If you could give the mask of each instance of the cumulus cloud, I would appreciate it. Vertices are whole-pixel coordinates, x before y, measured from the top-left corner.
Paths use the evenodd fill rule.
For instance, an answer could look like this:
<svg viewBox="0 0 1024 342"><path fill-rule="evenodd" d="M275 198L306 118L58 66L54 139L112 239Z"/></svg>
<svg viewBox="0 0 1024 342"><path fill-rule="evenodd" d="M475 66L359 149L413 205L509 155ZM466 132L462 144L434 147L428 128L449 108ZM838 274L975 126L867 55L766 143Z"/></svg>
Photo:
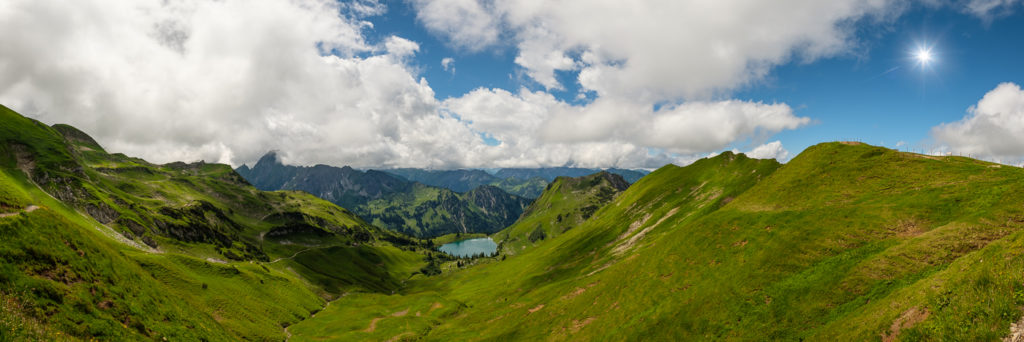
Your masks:
<svg viewBox="0 0 1024 342"><path fill-rule="evenodd" d="M1024 160L1024 92L1019 85L1012 83L1003 83L987 93L976 105L969 108L965 117L959 121L941 124L932 129L932 136L950 152L966 155L971 155L1003 162L1011 162Z"/></svg>
<svg viewBox="0 0 1024 342"><path fill-rule="evenodd" d="M667 162L684 163L694 155L726 148L731 142L741 139L761 140L784 129L793 129L809 123L809 118L795 116L788 105L729 100L713 102L690 102L657 110L633 103L599 99L589 105L572 105L559 100L549 93L521 88L517 94L500 89L479 88L461 97L445 100L442 106L449 112L461 118L476 132L485 132L501 142L494 150L511 159L497 159L500 164L522 164L539 163L545 165L586 164L590 166L613 165L636 165L646 167L656 167ZM525 157L536 161L521 160L516 157ZM650 154L656 150L663 154Z"/></svg>
<svg viewBox="0 0 1024 342"><path fill-rule="evenodd" d="M561 89L554 72L561 70L579 70L578 81L584 89L606 97L641 98L647 101L676 100L680 98L702 98L755 82L763 78L772 66L788 62L795 57L805 61L844 53L855 44L853 24L860 20L884 20L900 13L902 0L766 1L692 1L662 0L597 2L589 0L550 1L516 0L499 1L444 0L440 1L414 1L419 17L430 30L462 46L482 47L497 44L495 28L505 28L518 50L516 61L530 77L548 89Z"/></svg>
<svg viewBox="0 0 1024 342"><path fill-rule="evenodd" d="M417 19L427 28L444 36L454 46L471 51L478 51L497 43L500 34L499 23L485 6L475 0L410 0L417 10Z"/></svg>
<svg viewBox="0 0 1024 342"><path fill-rule="evenodd" d="M756 147L750 151L746 153L749 157L759 159L775 159L780 161L784 161L789 157L789 152L785 149L780 141L773 141Z"/></svg>
<svg viewBox="0 0 1024 342"><path fill-rule="evenodd" d="M367 18L387 11L379 1L287 0L176 0L76 0L10 0L0 6L0 103L48 123L67 122L93 134L106 148L158 162L206 160L235 164L251 162L268 150L281 150L286 162L300 164L321 163L362 167L522 167L559 165L655 168L670 162L684 164L696 157L746 140L759 145L776 133L806 125L810 119L797 115L788 105L703 96L759 80L773 66L796 56L808 60L844 52L851 42L849 22L868 17L885 17L889 1L810 1L784 14L762 2L737 3L645 2L621 8L611 2L567 1L564 8L545 2L480 2L468 0L413 1L419 22L458 47L475 51L495 46L508 37L517 50L516 62L546 90L481 89L439 101L427 81L417 74L418 43L396 35L369 42L365 31L373 29ZM564 88L553 75L559 71L576 71L587 101L568 103L547 90ZM780 144L755 148L758 155L786 158ZM454 73L454 58L443 58L441 67ZM500 141L490 147L481 136ZM708 16L721 11L735 16Z"/></svg>
<svg viewBox="0 0 1024 342"><path fill-rule="evenodd" d="M419 50L419 44L416 43L407 39L395 36L390 36L385 41L384 45L387 53L392 56L402 58L411 56Z"/></svg>
<svg viewBox="0 0 1024 342"><path fill-rule="evenodd" d="M400 37L389 37L379 44L365 41L363 31L368 25L360 18L382 12L375 2L364 1L342 5L332 0L205 1L115 0L50 1L46 0L13 0L0 7L0 42L5 48L0 57L0 102L47 122L68 122L89 132L110 149L144 157L157 162L201 159L239 164L272 149L286 150L294 162L369 165L448 165L461 160L438 159L435 154L448 144L473 144L478 138L456 119L437 114L438 102L428 84L411 72L404 62L419 49L416 43Z"/></svg>

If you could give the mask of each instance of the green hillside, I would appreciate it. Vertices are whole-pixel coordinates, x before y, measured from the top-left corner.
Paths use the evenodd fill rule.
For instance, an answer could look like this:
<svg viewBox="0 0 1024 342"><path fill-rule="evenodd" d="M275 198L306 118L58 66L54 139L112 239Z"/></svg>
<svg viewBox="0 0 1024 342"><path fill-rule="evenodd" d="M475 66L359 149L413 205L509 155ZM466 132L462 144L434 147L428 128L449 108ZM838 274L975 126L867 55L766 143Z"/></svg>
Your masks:
<svg viewBox="0 0 1024 342"><path fill-rule="evenodd" d="M555 180L521 217L494 209L487 215L517 222L491 236L503 246L498 257L456 260L431 249L459 237L456 233L428 242L377 227L331 203L301 191L260 192L227 166L200 162L159 165L107 151L86 134L66 125L49 126L0 108L0 341L37 340L513 340L996 340L1010 335L1010 324L1021 319L1024 290L1024 169L959 157L924 156L855 143L824 143L809 148L785 165L728 152L682 167L667 165L627 187L623 178L607 173ZM520 202L500 200L501 189L483 186L463 194L414 184L401 208L444 199L431 205L447 213L480 210L453 207L454 203L473 203L478 208L512 208ZM437 224L469 221L418 208L401 214ZM383 196L370 201L380 213L394 211L393 198ZM281 181L269 172L263 180Z"/></svg>
<svg viewBox="0 0 1024 342"><path fill-rule="evenodd" d="M11 340L282 340L288 334L284 328L320 310L326 301L346 292L390 292L423 266L422 242L376 228L341 208L303 192L263 192L251 187L228 166L204 163L155 165L119 154L108 154L90 136L67 125L46 126L0 106L0 306L0 341Z"/></svg>
<svg viewBox="0 0 1024 342"><path fill-rule="evenodd" d="M617 340L628 339L667 340L995 340L1009 334L1010 323L1019 320L1024 302L1024 232L1024 170L965 158L923 156L859 144L829 143L812 147L785 165L727 153L683 167L666 166L640 180L581 224L520 254L496 259L428 281L415 281L398 296L371 302L369 296L349 296L311 320L301 322L292 329L299 340L333 336L368 339L423 336L428 340ZM432 307L459 308L454 312L427 311ZM343 315L346 324L329 324ZM423 316L400 315L404 312L423 312Z"/></svg>
<svg viewBox="0 0 1024 342"><path fill-rule="evenodd" d="M600 208L629 186L621 176L605 172L600 172L592 175L577 178L559 177L547 187L543 194L528 207L521 219L495 236L495 240L501 244L503 254L514 255L532 246L554 238L588 219Z"/></svg>

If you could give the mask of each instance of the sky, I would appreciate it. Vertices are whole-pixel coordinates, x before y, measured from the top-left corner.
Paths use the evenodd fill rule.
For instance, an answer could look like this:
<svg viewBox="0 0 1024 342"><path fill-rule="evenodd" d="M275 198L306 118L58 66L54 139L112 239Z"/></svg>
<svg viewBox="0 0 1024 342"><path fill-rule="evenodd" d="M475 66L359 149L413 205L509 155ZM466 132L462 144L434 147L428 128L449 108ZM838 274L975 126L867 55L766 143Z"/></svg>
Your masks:
<svg viewBox="0 0 1024 342"><path fill-rule="evenodd" d="M853 140L919 153L966 155L1012 165L1024 163L1024 0L841 0L719 1L469 0L339 1L328 0L4 0L0 10L0 104L48 124L69 123L89 133L109 151L142 157L152 162L199 161L250 165L266 152L276 150L285 163L347 165L363 168L419 167L436 169L558 166L656 168L671 162L680 165L727 150L786 162L807 147L821 142Z"/></svg>

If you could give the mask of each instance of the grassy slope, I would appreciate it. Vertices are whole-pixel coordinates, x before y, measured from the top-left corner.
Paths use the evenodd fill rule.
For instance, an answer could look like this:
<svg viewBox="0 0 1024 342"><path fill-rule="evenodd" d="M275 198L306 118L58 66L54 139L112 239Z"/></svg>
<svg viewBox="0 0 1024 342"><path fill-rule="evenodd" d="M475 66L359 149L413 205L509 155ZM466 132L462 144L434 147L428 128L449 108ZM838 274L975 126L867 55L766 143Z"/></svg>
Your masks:
<svg viewBox="0 0 1024 342"><path fill-rule="evenodd" d="M511 226L493 235L502 248L502 254L514 255L531 246L553 238L578 225L593 215L595 211L610 201L628 185L620 176L602 172L579 178L559 177L547 187L544 193L527 208L521 219Z"/></svg>
<svg viewBox="0 0 1024 342"><path fill-rule="evenodd" d="M415 283L401 294L378 302L376 312L354 313L348 308L346 326L327 327L318 324L344 314L333 307L292 330L317 336L392 337L408 333L434 340L467 339L697 339L878 340L885 336L908 340L990 340L1004 336L1024 305L1024 232L1024 170L956 157L931 157L901 153L873 146L832 143L813 146L785 166L728 154L680 168L669 165L640 180L581 225L520 255L442 276L439 281ZM427 301L459 303L460 309L444 318L424 317L406 327L386 322L414 320L385 315ZM364 332L374 318L378 318L374 332ZM345 298L356 306L366 297Z"/></svg>
<svg viewBox="0 0 1024 342"><path fill-rule="evenodd" d="M503 338L540 339L563 333L561 327L586 321L585 312L606 313L611 304L569 300L586 297L595 300L613 298L619 290L596 288L614 286L634 278L604 279L609 272L596 270L610 267L625 258L610 252L618 245L614 243L631 225L629 221L619 222L624 215L645 217L647 212L669 212L670 203L687 203L676 210L679 216L713 210L722 201L750 186L762 175L770 174L779 165L773 161L762 161L726 154L719 158L702 161L686 168L667 166L652 174L661 176L645 177L617 197L612 203L598 210L591 219L557 237L504 261L485 263L464 271L450 273L437 280L415 282L400 295L389 300L387 310L401 311L411 302L420 302L427 298L439 298L459 304L461 308L442 321L431 316L420 319L432 327L427 335L433 339L484 339ZM332 306L314 319L300 323L291 330L298 336L313 338L328 336L348 336L369 338L392 337L409 332L394 324L390 330L348 331L340 326L333 330L319 324L344 311ZM362 325L365 329L374 318L382 318L378 324L388 321L387 317L366 313L351 318L350 327ZM627 321L639 316L632 303L623 303L631 306L631 310L620 310L621 317L609 318L609 322L619 319ZM728 164L738 169L735 174L724 174L717 172L727 158L735 159ZM665 207L633 206L633 202L666 203ZM646 293L631 292L634 297L647 298ZM664 189L681 189L668 195ZM650 220L644 227L654 226L656 220ZM361 297L355 296L344 300L359 301ZM603 332L597 332L593 337L603 336ZM549 211L537 211L545 216ZM633 230L630 236L643 230ZM686 180L675 184L665 183Z"/></svg>
<svg viewBox="0 0 1024 342"><path fill-rule="evenodd" d="M344 291L389 291L402 283L422 262L417 241L372 227L339 207L302 192L261 192L247 185L227 165L174 163L162 166L116 154L108 154L89 137L69 126L49 127L0 107L0 215L0 234L0 340L101 339L240 340L280 340L286 335L282 327L299 321L320 309L326 299ZM318 281L329 277L338 281Z"/></svg>
<svg viewBox="0 0 1024 342"><path fill-rule="evenodd" d="M222 265L183 255L146 253L116 242L101 231L99 224L84 217L45 194L28 186L27 181L4 171L3 188L19 188L27 193L22 202L35 204L39 209L0 219L0 231L3 235L0 251L0 295L15 303L18 310L4 313L12 317L0 331L9 332L12 338L47 339L70 335L79 338L119 339L162 338L177 340L230 340L240 338L263 339L283 336L280 325L299 321L321 305L322 301L290 274L245 263ZM36 332L19 330L22 322L34 322L43 327Z"/></svg>
<svg viewBox="0 0 1024 342"><path fill-rule="evenodd" d="M1005 335L1024 303L1024 170L957 157L928 157L857 144L830 143L813 146L785 166L728 153L683 167L667 166L640 180L582 223L515 256L477 261L474 267L429 278L413 274L423 264L413 240L373 229L339 208L305 194L290 192L261 193L244 185L225 166L201 164L152 165L138 159L106 154L99 146L59 125L53 129L0 108L0 214L0 243L0 340L82 338L199 340L282 339L286 324L296 340L422 338L430 340L524 339L578 340L587 339L877 340L888 336L908 340L993 340ZM155 229L156 221L206 229L179 237L173 229ZM311 320L298 321L320 308L324 299L346 294ZM547 221L555 210L523 218ZM570 213L584 204L568 201L564 209ZM133 220L146 229L139 232L121 218ZM127 236L140 247L114 242ZM165 253L155 253L140 243L155 245ZM241 259L223 264L206 258Z"/></svg>

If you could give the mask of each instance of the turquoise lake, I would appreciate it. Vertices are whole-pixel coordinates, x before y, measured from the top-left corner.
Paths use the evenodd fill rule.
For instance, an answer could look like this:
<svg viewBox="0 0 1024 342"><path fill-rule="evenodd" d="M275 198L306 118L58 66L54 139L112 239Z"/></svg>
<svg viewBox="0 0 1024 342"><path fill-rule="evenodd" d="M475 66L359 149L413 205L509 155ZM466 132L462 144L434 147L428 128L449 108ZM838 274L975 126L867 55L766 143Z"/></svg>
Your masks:
<svg viewBox="0 0 1024 342"><path fill-rule="evenodd" d="M491 238L487 237L488 238L477 238L458 241L445 244L440 247L439 250L450 255L464 257L466 257L482 253L488 256L495 252L497 249L497 245Z"/></svg>

